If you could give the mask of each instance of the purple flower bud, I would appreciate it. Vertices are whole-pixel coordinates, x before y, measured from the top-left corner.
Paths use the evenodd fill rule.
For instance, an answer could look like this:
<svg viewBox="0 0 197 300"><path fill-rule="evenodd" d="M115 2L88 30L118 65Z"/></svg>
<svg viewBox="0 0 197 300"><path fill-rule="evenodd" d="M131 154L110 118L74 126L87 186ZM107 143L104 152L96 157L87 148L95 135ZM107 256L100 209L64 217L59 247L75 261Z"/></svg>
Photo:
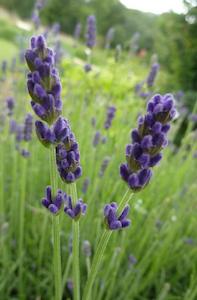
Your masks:
<svg viewBox="0 0 197 300"><path fill-rule="evenodd" d="M125 207L119 217L117 215L117 209L118 207L116 203L113 203L105 205L104 209L104 213L105 221L106 225L109 230L115 230L124 228L129 226L130 224L130 220L126 219L130 209L128 205L126 206Z"/></svg>
<svg viewBox="0 0 197 300"><path fill-rule="evenodd" d="M68 216L76 221L78 221L81 215L85 215L87 207L87 205L80 199L77 201L75 206L73 205L71 196L69 196L68 199L66 206L64 207L64 211Z"/></svg>
<svg viewBox="0 0 197 300"><path fill-rule="evenodd" d="M67 203L67 198L68 198L66 194L62 190L58 190L56 196L52 197L52 193L51 188L49 185L46 189L45 196L46 197L42 199L42 205L48 209L52 214L56 215L60 210L62 206L66 201Z"/></svg>
<svg viewBox="0 0 197 300"><path fill-rule="evenodd" d="M99 143L101 136L101 135L100 131L96 131L96 132L93 139L93 146L96 147Z"/></svg>
<svg viewBox="0 0 197 300"><path fill-rule="evenodd" d="M113 106L109 106L107 110L107 116L104 126L105 129L109 129L111 127L112 121L113 120L115 116L116 108Z"/></svg>

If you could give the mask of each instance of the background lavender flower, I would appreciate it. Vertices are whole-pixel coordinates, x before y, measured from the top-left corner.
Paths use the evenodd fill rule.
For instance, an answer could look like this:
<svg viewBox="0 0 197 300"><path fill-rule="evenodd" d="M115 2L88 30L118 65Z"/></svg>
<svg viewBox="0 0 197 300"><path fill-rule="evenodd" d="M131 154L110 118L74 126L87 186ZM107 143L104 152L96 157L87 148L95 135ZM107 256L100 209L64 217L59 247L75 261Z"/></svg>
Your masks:
<svg viewBox="0 0 197 300"><path fill-rule="evenodd" d="M105 174L104 173L106 170L108 166L111 159L110 157L105 157L102 162L101 167L99 172L99 176L101 177Z"/></svg>
<svg viewBox="0 0 197 300"><path fill-rule="evenodd" d="M91 64L87 63L84 65L84 69L86 73L90 72L92 69L92 68Z"/></svg>
<svg viewBox="0 0 197 300"><path fill-rule="evenodd" d="M80 38L81 30L81 24L79 21L76 25L74 32L74 39L77 40Z"/></svg>
<svg viewBox="0 0 197 300"><path fill-rule="evenodd" d="M92 253L91 252L91 246L89 241L88 240L84 240L86 241L83 241L82 249L84 254L86 257L90 257Z"/></svg>
<svg viewBox="0 0 197 300"><path fill-rule="evenodd" d="M15 102L14 98L10 97L6 99L6 107L7 105L8 116L12 116L13 115L13 111L15 106Z"/></svg>
<svg viewBox="0 0 197 300"><path fill-rule="evenodd" d="M87 179L86 177L83 183L82 190L83 194L86 194L88 188L90 183L90 180L87 176Z"/></svg>
<svg viewBox="0 0 197 300"><path fill-rule="evenodd" d="M27 114L25 118L24 125L24 140L26 141L30 141L32 139L33 123L33 116L31 114Z"/></svg>
<svg viewBox="0 0 197 300"><path fill-rule="evenodd" d="M147 113L144 117L140 116L138 120L138 128L131 131L131 135L132 143L126 146L126 157L127 163L120 166L120 174L123 180L127 182L130 188L135 191L141 190L143 188L148 184L152 174L151 168L158 164L162 157L161 150L167 146L167 133L170 128L169 122L173 119L176 113L175 109L174 104L173 96L169 94L162 96L158 94L153 97L148 103L147 108Z"/></svg>
<svg viewBox="0 0 197 300"><path fill-rule="evenodd" d="M153 65L152 63L151 69L148 75L147 80L147 85L148 87L152 87L154 84L154 82L158 73L159 69L159 67L160 67L158 63L154 63Z"/></svg>
<svg viewBox="0 0 197 300"><path fill-rule="evenodd" d="M90 15L89 17L88 15L87 21L87 25L86 40L86 44L89 48L93 48L95 46L96 40L96 19L94 15Z"/></svg>
<svg viewBox="0 0 197 300"><path fill-rule="evenodd" d="M105 221L108 229L113 230L115 230L127 227L130 225L130 220L126 219L127 216L129 212L129 208L130 209L128 205L126 206L125 207L119 217L117 215L117 209L118 207L116 203L114 202L110 204L108 204L104 207L104 211Z"/></svg>
<svg viewBox="0 0 197 300"><path fill-rule="evenodd" d="M105 121L104 126L105 129L109 129L111 126L113 118L114 120L116 110L115 106L109 106L107 109L107 117Z"/></svg>
<svg viewBox="0 0 197 300"><path fill-rule="evenodd" d="M100 131L96 131L96 132L93 139L93 146L95 147L99 144L101 136L101 135Z"/></svg>
<svg viewBox="0 0 197 300"><path fill-rule="evenodd" d="M119 44L117 46L116 44L115 53L115 62L118 62L120 59L122 52L122 46L123 45Z"/></svg>

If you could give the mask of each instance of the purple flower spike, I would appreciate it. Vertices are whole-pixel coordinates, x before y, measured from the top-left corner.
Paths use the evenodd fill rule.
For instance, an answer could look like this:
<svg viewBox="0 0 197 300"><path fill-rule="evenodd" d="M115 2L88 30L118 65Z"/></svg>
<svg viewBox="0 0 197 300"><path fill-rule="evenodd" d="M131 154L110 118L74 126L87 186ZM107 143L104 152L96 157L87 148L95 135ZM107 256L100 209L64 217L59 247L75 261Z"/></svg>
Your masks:
<svg viewBox="0 0 197 300"><path fill-rule="evenodd" d="M95 46L96 40L96 20L95 16L91 15L87 18L87 25L86 40L86 44L89 48L93 48Z"/></svg>
<svg viewBox="0 0 197 300"><path fill-rule="evenodd" d="M118 207L116 203L114 202L110 204L107 204L104 208L104 215L106 224L108 229L111 230L115 230L127 227L131 224L130 220L128 219L127 218L130 208L127 204L118 218L117 214L117 211Z"/></svg>
<svg viewBox="0 0 197 300"><path fill-rule="evenodd" d="M62 141L57 145L56 150L56 161L59 173L63 181L69 183L73 182L77 179L82 175L82 169L80 165L80 157L79 148L74 135L71 131L69 124L65 119L61 118L60 122L56 123L53 128L56 140L58 136L58 138Z"/></svg>
<svg viewBox="0 0 197 300"><path fill-rule="evenodd" d="M109 129L111 127L112 121L113 120L115 116L116 108L113 106L109 106L107 110L107 116L104 126L105 129Z"/></svg>
<svg viewBox="0 0 197 300"><path fill-rule="evenodd" d="M13 115L13 111L15 106L15 102L14 98L10 97L6 99L7 110L8 112L8 116L12 116Z"/></svg>
<svg viewBox="0 0 197 300"><path fill-rule="evenodd" d="M26 141L30 141L32 138L33 122L33 118L31 114L27 114L25 118L24 125L24 140Z"/></svg>
<svg viewBox="0 0 197 300"><path fill-rule="evenodd" d="M61 85L59 76L57 71L54 66L55 59L55 55L51 49L47 48L46 42L43 36L39 36L31 38L31 49L26 50L25 56L27 64L30 70L30 72L27 77L27 87L30 95L32 99L32 107L37 116L48 123L48 124L52 124L58 117L61 113L62 108L61 97Z"/></svg>
<svg viewBox="0 0 197 300"><path fill-rule="evenodd" d="M162 158L161 150L166 147L168 143L167 138L167 133L171 127L169 123L173 118L173 117L176 112L174 105L174 101L172 95L168 94L163 96L156 95L148 102L146 115L138 117L138 128L132 130L131 137L131 144L126 145L126 159L127 163L121 164L120 169L120 174L122 178L128 185L133 191L139 191L145 187L149 182L152 176L151 168L158 164Z"/></svg>
<svg viewBox="0 0 197 300"><path fill-rule="evenodd" d="M68 199L67 204L64 209L64 211L68 216L76 221L78 221L81 215L85 215L87 207L87 205L80 199L78 200L75 206L73 205L71 196L69 196Z"/></svg>
<svg viewBox="0 0 197 300"><path fill-rule="evenodd" d="M52 197L52 191L50 186L49 185L46 189L45 196L46 197L42 199L42 205L48 209L51 213L55 215L60 212L60 210L64 202L65 203L67 200L67 195L62 190L58 190L56 196L54 197Z"/></svg>
<svg viewBox="0 0 197 300"><path fill-rule="evenodd" d="M154 84L154 82L159 70L159 66L160 67L158 63L154 63L151 67L150 73L149 74L147 78L147 85L148 87L152 87Z"/></svg>

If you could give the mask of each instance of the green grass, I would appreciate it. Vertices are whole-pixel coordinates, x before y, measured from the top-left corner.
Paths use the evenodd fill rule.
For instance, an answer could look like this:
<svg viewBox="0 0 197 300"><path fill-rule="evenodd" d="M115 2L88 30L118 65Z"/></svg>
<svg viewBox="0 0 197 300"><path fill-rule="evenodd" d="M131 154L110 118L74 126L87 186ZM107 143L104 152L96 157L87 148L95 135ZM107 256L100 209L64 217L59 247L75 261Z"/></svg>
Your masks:
<svg viewBox="0 0 197 300"><path fill-rule="evenodd" d="M91 300L195 300L197 296L196 280L197 272L197 243L196 229L197 225L196 212L197 201L196 197L197 189L196 176L197 160L193 158L197 146L195 134L190 130L176 155L171 146L164 150L164 157L160 165L154 169L154 175L148 187L139 193L135 194L131 201L131 212L132 226L124 231L113 232L98 275L95 280ZM127 188L126 184L119 178L119 164L125 160L125 146L130 140L130 129L135 128L138 114L145 113L146 103L134 94L134 85L145 77L148 71L148 66L135 57L130 58L124 53L120 62L115 64L112 52L108 53L100 49L96 49L93 54L94 70L87 75L83 70L83 60L84 46L72 47L73 41L63 38L63 44L70 56L62 60L61 69L63 114L69 121L79 143L83 175L77 182L78 196L88 203L87 215L80 220L80 256L81 290L82 294L87 276L87 261L82 249L83 240L90 240L92 252L90 264L104 226L103 217L103 205L112 201L120 202ZM52 300L54 283L52 265L53 255L51 241L51 218L48 212L41 206L40 201L44 195L45 187L50 184L49 167L49 151L40 144L35 135L29 145L30 156L24 169L24 159L15 149L15 138L8 133L9 118L7 116L4 126L1 125L0 140L0 199L1 209L0 228L1 232L0 241L0 300L22 300L19 295L19 286L22 286L24 297L29 300L41 299ZM17 100L14 118L21 123L26 112L31 112L29 97L26 92L26 81L24 73L27 69L26 65L17 64L15 72L7 72L5 80L0 83L1 93L1 111L3 111L7 94L14 96ZM70 265L72 259L69 249L72 221L62 212L60 216L61 236L62 269L66 282L72 278L72 269ZM2 39L0 57L10 60L17 52L15 44ZM112 103L118 108L111 127L107 132L103 126L106 115L106 107ZM99 143L97 147L92 146L93 136L98 129L107 139L106 144ZM168 92L163 85L163 78L169 77L161 71L154 92ZM111 159L103 177L98 176L102 161L108 155ZM24 224L24 234L23 249L18 252L21 222ZM173 125L169 138L172 142L181 121L177 120ZM82 193L83 182L87 177L91 180L86 195ZM64 300L72 299L68 287L64 286ZM18 274L21 261L23 262L23 279L21 284ZM128 258L131 254L137 258L137 264L130 265ZM66 192L68 187L58 179L58 186ZM95 128L90 124L93 117L97 118ZM24 211L24 220L18 219L22 208ZM24 191L25 205L22 207ZM27 148L24 142L20 147Z"/></svg>

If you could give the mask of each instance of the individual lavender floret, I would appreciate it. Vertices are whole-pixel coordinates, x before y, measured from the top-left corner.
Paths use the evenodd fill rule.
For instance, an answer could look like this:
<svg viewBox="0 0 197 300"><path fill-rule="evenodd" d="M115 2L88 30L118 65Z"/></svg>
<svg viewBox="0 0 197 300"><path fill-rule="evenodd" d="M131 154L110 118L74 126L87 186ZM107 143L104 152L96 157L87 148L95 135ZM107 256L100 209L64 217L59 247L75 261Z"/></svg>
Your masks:
<svg viewBox="0 0 197 300"><path fill-rule="evenodd" d="M149 183L152 173L151 168L158 164L162 157L161 150L167 146L167 133L170 128L170 121L172 121L175 116L176 112L174 105L173 95L167 94L162 96L157 93L148 103L147 108L147 112L145 116L140 116L138 120L138 128L132 130L131 135L132 143L126 146L126 157L127 163L121 164L120 169L120 174L123 180L126 181L130 188L135 191L138 191L142 189Z"/></svg>
<svg viewBox="0 0 197 300"><path fill-rule="evenodd" d="M116 110L115 106L109 106L107 110L107 116L106 120L104 124L104 128L107 129L109 129L111 126L113 118L114 120Z"/></svg>
<svg viewBox="0 0 197 300"><path fill-rule="evenodd" d="M46 46L46 42L43 36L36 37L32 37L31 42L31 49L26 50L25 56L30 72L28 75L27 85L29 93L32 99L31 105L34 111L38 117L45 121L49 124L53 123L61 113L62 109L61 92L61 85L59 76L57 71L54 67L54 59L55 57L53 51Z"/></svg>
<svg viewBox="0 0 197 300"><path fill-rule="evenodd" d="M58 190L56 195L54 198L52 195L52 191L50 186L49 185L46 189L45 196L46 197L42 199L42 205L48 209L52 214L57 214L60 210L63 204L63 203L67 201L67 196L62 190Z"/></svg>
<svg viewBox="0 0 197 300"><path fill-rule="evenodd" d="M72 133L69 125L67 121L65 120L67 123L64 123L64 125L67 124L67 127L59 127L63 130L59 130L57 125L57 130L54 129L55 136L61 139L62 142L57 145L56 150L56 161L59 173L63 181L69 183L73 182L77 179L82 175L82 169L80 165L80 156L78 144L76 141L74 134Z"/></svg>
<svg viewBox="0 0 197 300"><path fill-rule="evenodd" d="M80 38L81 30L81 24L79 21L76 25L74 32L74 36L75 40L78 40Z"/></svg>
<svg viewBox="0 0 197 300"><path fill-rule="evenodd" d="M108 29L105 39L105 48L108 49L110 48L111 44L112 41L114 37L115 29L112 27Z"/></svg>
<svg viewBox="0 0 197 300"><path fill-rule="evenodd" d="M95 46L96 40L96 19L94 15L90 15L89 17L88 15L87 21L87 25L86 40L86 44L89 48L93 48Z"/></svg>
<svg viewBox="0 0 197 300"><path fill-rule="evenodd" d="M81 215L85 215L87 207L86 203L85 205L82 199L80 199L77 201L75 206L73 205L71 196L68 196L67 204L66 205L64 209L64 211L68 216L77 221L80 217Z"/></svg>
<svg viewBox="0 0 197 300"><path fill-rule="evenodd" d="M83 184L82 189L83 194L86 194L88 188L90 183L90 179L88 177L84 180Z"/></svg>
<svg viewBox="0 0 197 300"><path fill-rule="evenodd" d="M27 114L25 118L24 125L24 140L26 141L30 141L32 139L33 123L33 116L31 114Z"/></svg>
<svg viewBox="0 0 197 300"><path fill-rule="evenodd" d="M93 146L95 147L99 144L101 136L101 135L100 131L96 131L96 132L93 139Z"/></svg>
<svg viewBox="0 0 197 300"><path fill-rule="evenodd" d="M84 240L86 241L83 241L83 247L82 247L84 255L87 257L90 257L92 253L91 252L91 246L89 241L88 240Z"/></svg>
<svg viewBox="0 0 197 300"><path fill-rule="evenodd" d="M125 206L125 207L119 217L117 215L117 211L118 207L116 203L114 202L110 203L112 204L108 204L104 207L104 211L105 221L108 229L113 230L115 230L127 227L129 226L131 222L130 221L127 217L130 208L129 205Z"/></svg>
<svg viewBox="0 0 197 300"><path fill-rule="evenodd" d="M100 172L99 170L99 175L101 178L104 174L104 173L108 166L111 159L110 157L105 157L101 165Z"/></svg>
<svg viewBox="0 0 197 300"><path fill-rule="evenodd" d="M159 67L160 67L158 63L153 63L155 64L152 64L150 72L147 78L147 85L148 87L152 87L154 84L154 82L158 73L159 69Z"/></svg>
<svg viewBox="0 0 197 300"><path fill-rule="evenodd" d="M10 97L6 99L6 103L8 112L8 116L12 116L13 115L13 111L15 106L15 102L14 98Z"/></svg>

